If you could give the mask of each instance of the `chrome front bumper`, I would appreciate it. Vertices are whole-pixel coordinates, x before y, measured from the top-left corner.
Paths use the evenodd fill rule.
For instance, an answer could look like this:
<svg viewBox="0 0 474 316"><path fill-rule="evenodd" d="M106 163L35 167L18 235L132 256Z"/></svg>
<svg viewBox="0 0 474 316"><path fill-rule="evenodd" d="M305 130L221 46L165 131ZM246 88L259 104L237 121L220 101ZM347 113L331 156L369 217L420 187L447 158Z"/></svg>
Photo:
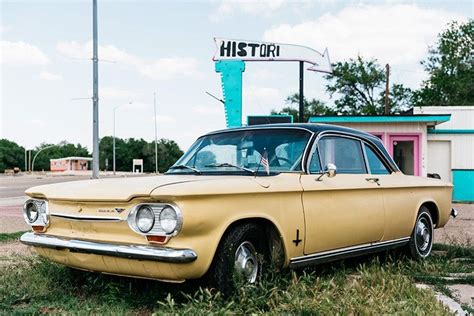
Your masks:
<svg viewBox="0 0 474 316"><path fill-rule="evenodd" d="M177 249L161 247L129 245L124 245L77 240L69 240L49 235L37 234L31 232L27 232L20 237L20 241L24 244L36 247L40 247L60 250L67 249L72 252L92 254L120 257L131 259L148 260L171 263L188 263L197 260L197 255L192 249Z"/></svg>

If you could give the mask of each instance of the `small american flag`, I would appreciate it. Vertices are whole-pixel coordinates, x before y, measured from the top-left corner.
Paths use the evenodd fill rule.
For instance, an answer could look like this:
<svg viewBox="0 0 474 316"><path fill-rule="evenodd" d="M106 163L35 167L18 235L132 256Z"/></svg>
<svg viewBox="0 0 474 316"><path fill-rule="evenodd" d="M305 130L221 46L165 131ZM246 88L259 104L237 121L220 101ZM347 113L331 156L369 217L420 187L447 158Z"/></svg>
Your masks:
<svg viewBox="0 0 474 316"><path fill-rule="evenodd" d="M264 166L265 169L268 176L270 173L270 168L268 159L268 155L266 149L264 149L263 155L261 157L260 165Z"/></svg>

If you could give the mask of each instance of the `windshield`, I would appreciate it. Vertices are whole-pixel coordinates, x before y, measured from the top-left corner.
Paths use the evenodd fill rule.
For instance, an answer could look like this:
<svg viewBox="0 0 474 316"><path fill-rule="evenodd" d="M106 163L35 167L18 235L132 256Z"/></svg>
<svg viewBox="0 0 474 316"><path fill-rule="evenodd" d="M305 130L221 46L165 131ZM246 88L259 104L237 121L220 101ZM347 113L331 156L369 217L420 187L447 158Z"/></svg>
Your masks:
<svg viewBox="0 0 474 316"><path fill-rule="evenodd" d="M267 172L262 161L262 155L267 157L270 173L289 172L301 171L301 162L305 148L311 135L308 131L295 129L266 129L245 130L230 132L226 132L204 136L198 139L191 147L170 169L167 173L188 173L192 172L199 173L257 173Z"/></svg>

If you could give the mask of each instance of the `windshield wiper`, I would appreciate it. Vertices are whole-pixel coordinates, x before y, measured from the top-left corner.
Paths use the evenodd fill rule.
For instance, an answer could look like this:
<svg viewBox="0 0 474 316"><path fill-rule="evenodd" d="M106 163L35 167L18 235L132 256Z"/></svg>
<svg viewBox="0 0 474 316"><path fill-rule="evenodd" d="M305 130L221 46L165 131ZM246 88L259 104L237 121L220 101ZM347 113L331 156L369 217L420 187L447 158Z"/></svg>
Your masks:
<svg viewBox="0 0 474 316"><path fill-rule="evenodd" d="M182 164L178 165L171 166L169 169L171 170L174 169L188 169L193 171L198 174L201 174L201 171L200 170L193 167L192 167Z"/></svg>
<svg viewBox="0 0 474 316"><path fill-rule="evenodd" d="M224 167L232 167L240 169L240 170L248 172L255 176L256 172L256 171L251 169L236 165L228 163L220 163L218 164L213 164L205 165L205 167L213 167L217 168Z"/></svg>

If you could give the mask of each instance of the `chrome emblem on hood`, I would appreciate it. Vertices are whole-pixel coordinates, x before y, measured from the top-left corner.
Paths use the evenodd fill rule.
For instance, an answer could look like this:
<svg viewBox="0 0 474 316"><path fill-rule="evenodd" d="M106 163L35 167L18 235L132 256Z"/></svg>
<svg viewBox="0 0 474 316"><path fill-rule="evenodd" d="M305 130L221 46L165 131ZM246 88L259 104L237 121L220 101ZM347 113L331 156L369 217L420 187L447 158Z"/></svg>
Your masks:
<svg viewBox="0 0 474 316"><path fill-rule="evenodd" d="M98 209L98 213L113 213L115 212L120 213L124 211L126 209L124 208L115 208L113 209Z"/></svg>

